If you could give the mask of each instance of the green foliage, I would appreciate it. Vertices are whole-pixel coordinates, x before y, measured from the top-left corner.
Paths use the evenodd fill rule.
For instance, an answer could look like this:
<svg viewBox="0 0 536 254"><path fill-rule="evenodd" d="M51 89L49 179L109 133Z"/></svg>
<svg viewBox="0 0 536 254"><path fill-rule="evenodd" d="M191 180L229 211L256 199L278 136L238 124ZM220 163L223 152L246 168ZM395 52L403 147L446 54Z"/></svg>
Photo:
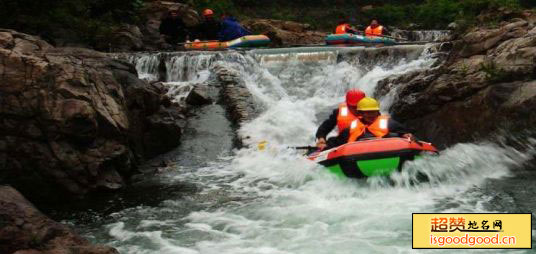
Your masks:
<svg viewBox="0 0 536 254"><path fill-rule="evenodd" d="M450 22L457 21L459 29L465 29L475 25L476 17L482 11L502 7L513 9L520 9L520 0L328 0L295 0L291 1L283 0L260 1L256 0L234 0L234 6L240 8L239 12L250 17L281 19L308 23L322 30L331 31L340 19L354 19L353 25L367 25L373 17L385 25L391 25L403 28L413 23L424 29L445 29ZM371 4L374 8L362 12L360 7ZM232 0L221 0L226 3Z"/></svg>
<svg viewBox="0 0 536 254"><path fill-rule="evenodd" d="M459 14L460 10L460 2L456 1L448 0L427 0L426 3L420 6L417 11L416 20L420 23L425 25L431 28L439 28L446 27L450 23L454 21Z"/></svg>
<svg viewBox="0 0 536 254"><path fill-rule="evenodd" d="M60 40L66 43L84 44L94 46L100 38L111 31L112 28L117 26L122 23L135 23L139 21L139 11L143 5L143 0L42 0L38 1L28 0L0 0L0 27L14 29L26 33L38 35L54 43Z"/></svg>
<svg viewBox="0 0 536 254"><path fill-rule="evenodd" d="M419 24L423 27L433 29L444 28L450 23L457 20L468 25L474 22L475 18L481 11L489 9L495 9L500 7L504 7L515 10L520 8L520 4L519 0L427 0L422 3L417 5L413 4L406 5L388 4L382 6L365 12L365 16L376 17L384 24L401 26L411 23Z"/></svg>
<svg viewBox="0 0 536 254"><path fill-rule="evenodd" d="M187 3L191 6L192 6L199 11L201 11L207 8L212 9L218 16L218 14L229 13L237 15L236 14L235 12L236 8L234 2L231 0L188 0Z"/></svg>
<svg viewBox="0 0 536 254"><path fill-rule="evenodd" d="M506 71L499 67L496 63L492 61L487 61L489 62L485 62L480 65L480 71L484 72L486 76L486 80L489 82L494 83L504 82L509 81L513 79L512 74Z"/></svg>
<svg viewBox="0 0 536 254"><path fill-rule="evenodd" d="M372 9L363 13L368 17L365 21L367 25L370 19L375 19L379 20L382 24L407 24L412 21L408 17L414 14L414 10L416 9L416 5L411 5L403 6L387 4L381 7Z"/></svg>
<svg viewBox="0 0 536 254"><path fill-rule="evenodd" d="M491 9L495 9L501 7L505 7L511 9L519 9L521 6L519 0L468 0L460 2L460 8L464 16L465 15L470 15L475 16L479 14L482 10Z"/></svg>
<svg viewBox="0 0 536 254"><path fill-rule="evenodd" d="M535 8L536 6L536 1L532 0L520 0L520 3L522 7L527 8Z"/></svg>
<svg viewBox="0 0 536 254"><path fill-rule="evenodd" d="M459 72L463 75L467 75L469 71L469 65L466 62L462 63L462 64L459 69Z"/></svg>
<svg viewBox="0 0 536 254"><path fill-rule="evenodd" d="M465 29L475 25L476 17L481 11L501 7L516 9L523 7L536 7L536 0L291 0L272 0L268 1L250 0L186 0L181 2L191 5L198 11L208 8L213 9L217 15L224 13L229 13L242 18L267 18L287 20L308 23L319 29L327 31L332 31L340 19L353 19L351 23L355 25L367 25L373 17L379 20L383 25L392 25L403 28L411 23L418 24L421 28L434 29L445 28L451 21L457 21L459 29ZM14 29L22 32L39 35L52 42L63 43L76 43L94 46L103 40L109 38L114 28L123 23L135 24L141 21L139 12L145 0L0 0L0 27ZM362 12L360 7L371 4L375 8ZM487 22L497 23L501 20L487 20Z"/></svg>
<svg viewBox="0 0 536 254"><path fill-rule="evenodd" d="M114 1L106 0L94 0L92 1L88 1L90 18L102 20L108 22L113 22L117 21L130 23L134 23L138 21L138 11L142 8L144 3L143 0L112 0Z"/></svg>

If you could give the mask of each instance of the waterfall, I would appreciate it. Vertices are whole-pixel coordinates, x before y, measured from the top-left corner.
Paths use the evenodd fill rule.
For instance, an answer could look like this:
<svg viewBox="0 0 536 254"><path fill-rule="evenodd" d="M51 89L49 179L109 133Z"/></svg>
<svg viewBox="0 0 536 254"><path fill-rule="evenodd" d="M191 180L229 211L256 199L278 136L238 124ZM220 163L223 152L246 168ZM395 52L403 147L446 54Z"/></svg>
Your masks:
<svg viewBox="0 0 536 254"><path fill-rule="evenodd" d="M440 42L449 41L451 32L450 30L417 30L413 31L403 30L398 30L393 32L392 36L399 38L404 38L410 41L424 42Z"/></svg>
<svg viewBox="0 0 536 254"><path fill-rule="evenodd" d="M437 60L435 48L429 44L380 48L300 49L206 52L143 53L131 55L128 59L135 64L140 77L149 77L169 83L195 85L209 80L221 67L232 71L243 82L262 110L258 116L242 125L238 130L251 146L214 158L204 158L203 165L179 164L160 180L171 185L187 182L197 187L194 193L172 195L159 205L132 207L110 215L111 219L93 225L84 234L97 241L115 246L123 253L204 253L239 254L262 253L286 254L335 253L413 253L411 246L411 213L419 212L488 212L484 204L486 194L479 189L489 179L500 179L509 175L511 170L532 157L515 149L486 143L478 144L459 144L444 151L438 157L428 157L408 163L404 169L388 178L371 178L359 180L341 180L330 174L323 167L309 161L288 146L313 144L316 128L344 98L345 92L350 88L358 88L372 95L379 80L392 76L433 67ZM396 97L392 94L380 99L383 111L388 114L388 103ZM261 140L267 141L268 149L259 152L254 146ZM426 175L430 181L424 183L417 179L420 174Z"/></svg>

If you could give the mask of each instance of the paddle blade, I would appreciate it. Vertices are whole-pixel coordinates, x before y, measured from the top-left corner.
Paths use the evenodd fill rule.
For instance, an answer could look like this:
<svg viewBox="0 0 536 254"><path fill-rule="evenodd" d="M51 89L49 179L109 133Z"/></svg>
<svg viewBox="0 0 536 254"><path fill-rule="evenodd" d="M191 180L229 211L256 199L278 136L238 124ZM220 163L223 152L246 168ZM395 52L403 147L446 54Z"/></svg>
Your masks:
<svg viewBox="0 0 536 254"><path fill-rule="evenodd" d="M258 150L262 151L266 149L267 141L262 141L258 143Z"/></svg>

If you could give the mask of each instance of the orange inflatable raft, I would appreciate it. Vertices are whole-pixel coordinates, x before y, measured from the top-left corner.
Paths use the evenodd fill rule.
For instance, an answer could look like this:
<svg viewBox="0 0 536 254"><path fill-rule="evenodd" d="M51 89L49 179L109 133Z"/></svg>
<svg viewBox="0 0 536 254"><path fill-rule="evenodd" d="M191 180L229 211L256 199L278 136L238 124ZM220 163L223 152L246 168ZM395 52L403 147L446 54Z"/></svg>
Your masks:
<svg viewBox="0 0 536 254"><path fill-rule="evenodd" d="M439 152L432 144L418 141L413 141L403 138L381 138L348 143L332 149L311 154L308 158L324 166L337 175L354 178L359 178L373 176L386 176L397 170L401 169L405 161L412 160L426 153L431 154L436 154Z"/></svg>
<svg viewBox="0 0 536 254"><path fill-rule="evenodd" d="M224 49L227 48L239 48L246 47L244 48L255 47L259 47L268 45L270 43L270 39L264 35L249 35L234 39L236 40L222 42L218 41L204 41L185 43L184 46L186 49L197 50Z"/></svg>

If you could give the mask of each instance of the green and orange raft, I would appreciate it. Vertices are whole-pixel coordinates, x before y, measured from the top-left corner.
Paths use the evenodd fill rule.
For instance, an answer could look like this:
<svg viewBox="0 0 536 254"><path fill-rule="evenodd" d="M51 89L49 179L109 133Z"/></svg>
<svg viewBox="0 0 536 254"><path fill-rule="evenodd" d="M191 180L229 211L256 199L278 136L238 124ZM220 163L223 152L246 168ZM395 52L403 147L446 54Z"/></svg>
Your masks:
<svg viewBox="0 0 536 254"><path fill-rule="evenodd" d="M405 161L412 160L426 153L433 154L438 154L437 150L432 144L418 141L412 141L402 138L381 138L354 142L342 145L335 148L310 155L308 158L326 167L332 172L340 176L355 178L360 178L374 176L387 176L396 171L401 169Z"/></svg>

